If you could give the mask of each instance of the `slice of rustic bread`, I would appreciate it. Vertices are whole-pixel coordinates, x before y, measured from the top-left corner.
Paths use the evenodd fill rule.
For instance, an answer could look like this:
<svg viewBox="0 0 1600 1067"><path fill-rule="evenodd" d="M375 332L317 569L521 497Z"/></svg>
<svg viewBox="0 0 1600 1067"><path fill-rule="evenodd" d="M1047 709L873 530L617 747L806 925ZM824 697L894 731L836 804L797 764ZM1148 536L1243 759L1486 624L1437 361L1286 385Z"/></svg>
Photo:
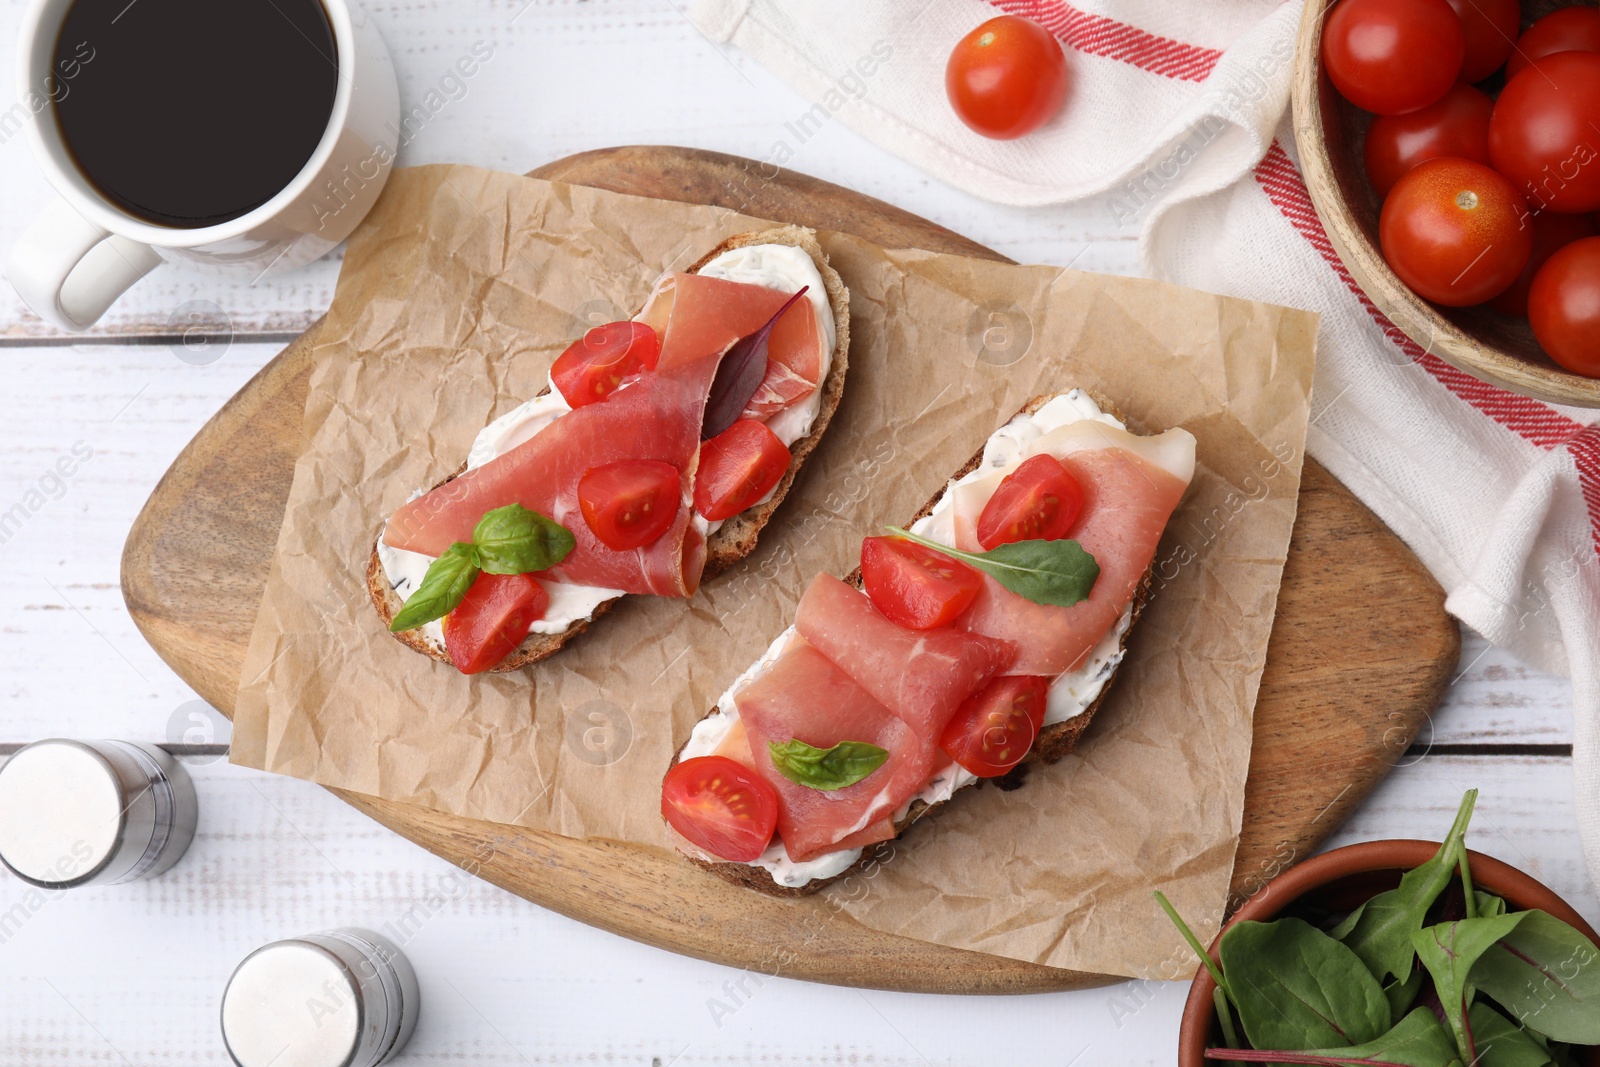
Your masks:
<svg viewBox="0 0 1600 1067"><path fill-rule="evenodd" d="M973 783L979 788L990 782L1002 790L1019 788L1033 765L1052 764L1072 752L1112 688L1122 666L1120 661L1093 702L1076 716L1044 728L1023 762L1003 777ZM857 862L834 877L815 879L799 887L780 886L766 869L750 864L715 860L686 851L684 855L697 865L733 883L774 896L799 897L813 894L831 883L847 878L873 862L875 846L866 848ZM1132 617L1120 640L1119 655L1126 649L1127 641L1148 597L1154 565L1153 561L1132 602ZM895 826L897 838L913 824L949 801L929 805L917 799ZM911 519L907 526L930 514L946 490L942 487ZM976 469L982 459L982 448L950 477L953 481ZM1019 410L1019 414L1035 412L1054 396L1037 395ZM1102 411L1128 423L1108 400L1089 392ZM858 587L862 586L859 568L845 578Z"/></svg>
<svg viewBox="0 0 1600 1067"><path fill-rule="evenodd" d="M813 230L794 225L740 234L725 240L687 269L692 273L700 270L715 257L731 249L764 244L784 244L804 249L812 258L822 278L837 331L829 370L820 386L820 409L807 435L791 444L791 464L767 501L725 521L708 539L703 578L711 578L753 552L759 535L791 487L798 470L818 444L840 402L848 366L849 326L848 290L828 261ZM497 672L516 670L553 655L610 609L620 597L601 603L588 620L579 620L558 634L531 634L503 662L490 670ZM390 587L377 551L380 528L368 560L366 580L371 603L387 627L404 602ZM450 662L446 649L420 629L394 634L396 638L415 651L446 663ZM438 485L462 474L465 464Z"/></svg>

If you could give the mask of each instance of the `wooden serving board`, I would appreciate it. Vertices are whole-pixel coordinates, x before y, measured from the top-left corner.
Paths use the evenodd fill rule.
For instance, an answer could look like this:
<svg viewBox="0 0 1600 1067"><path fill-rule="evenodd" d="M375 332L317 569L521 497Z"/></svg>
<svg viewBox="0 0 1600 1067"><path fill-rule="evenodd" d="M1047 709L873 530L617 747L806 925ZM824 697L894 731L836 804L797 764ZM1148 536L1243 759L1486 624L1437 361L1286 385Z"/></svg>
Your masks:
<svg viewBox="0 0 1600 1067"><path fill-rule="evenodd" d="M1324 469L1307 459L1295 527L1255 715L1255 740L1233 888L1247 895L1272 874L1311 853L1398 760L1439 697L1458 658L1459 632L1443 610L1443 593L1408 549ZM948 993L1012 993L1082 987L1108 978L937 946L867 929L815 897L792 902L737 889L669 855L618 843L582 840L451 816L341 791L344 800L418 844L509 891L590 924L667 949L727 964L770 972L776 949L788 950L784 976L866 987ZM132 617L159 654L207 701L229 714L298 456L315 325L260 372L202 429L165 474L129 533L122 562L122 588ZM587 152L541 167L534 176L652 197L724 206L769 219L849 232L883 245L1004 258L926 220L832 184L788 171L768 180L754 161L691 149L635 146Z"/></svg>

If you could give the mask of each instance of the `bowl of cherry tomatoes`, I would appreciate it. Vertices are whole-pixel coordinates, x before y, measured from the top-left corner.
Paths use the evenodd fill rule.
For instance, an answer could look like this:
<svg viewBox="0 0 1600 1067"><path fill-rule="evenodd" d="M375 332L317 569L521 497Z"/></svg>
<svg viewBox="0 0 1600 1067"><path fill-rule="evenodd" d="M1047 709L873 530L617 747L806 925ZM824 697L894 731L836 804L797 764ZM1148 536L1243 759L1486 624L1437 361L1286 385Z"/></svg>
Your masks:
<svg viewBox="0 0 1600 1067"><path fill-rule="evenodd" d="M1546 0L1339 0L1333 4L1307 3L1299 34L1293 104L1296 142L1308 191L1331 242L1352 277L1373 304L1420 347L1482 380L1549 402L1600 408L1600 8Z"/></svg>

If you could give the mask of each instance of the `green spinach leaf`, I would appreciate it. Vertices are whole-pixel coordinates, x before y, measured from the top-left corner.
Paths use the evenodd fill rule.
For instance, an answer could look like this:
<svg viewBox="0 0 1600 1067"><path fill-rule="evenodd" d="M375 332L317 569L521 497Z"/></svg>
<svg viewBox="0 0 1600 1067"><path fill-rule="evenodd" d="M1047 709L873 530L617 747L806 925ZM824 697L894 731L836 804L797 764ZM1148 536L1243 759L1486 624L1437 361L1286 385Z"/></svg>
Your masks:
<svg viewBox="0 0 1600 1067"><path fill-rule="evenodd" d="M1413 1005L1425 979L1426 972L1419 967L1414 966L1410 977L1403 982L1396 980L1391 980L1383 985L1385 995L1389 1002L1392 1016L1397 1018L1405 1015Z"/></svg>
<svg viewBox="0 0 1600 1067"><path fill-rule="evenodd" d="M1262 1051L1258 1050L1207 1049L1206 1058L1242 1061L1323 1065L1338 1067L1346 1065L1386 1067L1459 1067L1460 1062L1450 1036L1429 1009L1418 1008L1407 1015L1392 1029L1374 1040L1355 1046L1305 1050Z"/></svg>
<svg viewBox="0 0 1600 1067"><path fill-rule="evenodd" d="M842 741L825 750L795 739L783 742L768 742L774 765L786 777L798 784L820 791L830 791L842 789L861 781L879 768L888 758L887 750L864 742Z"/></svg>
<svg viewBox="0 0 1600 1067"><path fill-rule="evenodd" d="M1553 1062L1547 1050L1513 1022L1484 1003L1474 1003L1469 1010L1469 1019L1478 1056L1474 1067L1549 1067Z"/></svg>
<svg viewBox="0 0 1600 1067"><path fill-rule="evenodd" d="M1517 913L1523 921L1482 955L1470 975L1475 985L1512 1013L1525 1026L1556 1041L1600 1045L1600 948L1570 925L1540 910Z"/></svg>
<svg viewBox="0 0 1600 1067"><path fill-rule="evenodd" d="M1411 939L1419 960L1430 973L1463 1061L1471 1062L1475 1056L1467 1014L1473 995L1469 974L1477 960L1499 940L1517 927L1526 913L1514 913L1500 916L1460 920L1443 923L1414 932Z"/></svg>
<svg viewBox="0 0 1600 1067"><path fill-rule="evenodd" d="M1391 1028L1392 1018L1388 1001L1377 980L1349 948L1300 919L1288 918L1266 923L1247 921L1233 926L1221 941L1222 968L1248 1040L1257 1049L1301 1049L1336 1048L1372 1042Z"/></svg>
<svg viewBox="0 0 1600 1067"><path fill-rule="evenodd" d="M444 616L460 604L480 572L476 547L469 543L457 542L430 564L418 589L410 596L391 622L389 629L396 633L414 629Z"/></svg>
<svg viewBox="0 0 1600 1067"><path fill-rule="evenodd" d="M1060 606L1071 606L1088 598L1100 572L1099 564L1074 540L1033 540L1013 542L982 553L970 553L922 537L897 527L888 527L890 532L964 562L988 574L1007 589L1036 603Z"/></svg>

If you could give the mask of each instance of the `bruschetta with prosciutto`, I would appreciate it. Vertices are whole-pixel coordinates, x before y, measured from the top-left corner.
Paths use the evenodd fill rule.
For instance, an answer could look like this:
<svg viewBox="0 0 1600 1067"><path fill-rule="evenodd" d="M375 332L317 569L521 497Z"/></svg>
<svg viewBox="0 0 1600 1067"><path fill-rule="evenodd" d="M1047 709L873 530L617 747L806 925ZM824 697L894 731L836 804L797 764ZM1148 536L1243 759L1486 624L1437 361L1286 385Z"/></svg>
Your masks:
<svg viewBox="0 0 1600 1067"><path fill-rule="evenodd" d="M801 597L792 625L732 684L683 745L662 783L662 814L687 857L728 880L775 895L807 894L848 873L872 845L888 840L968 786L1014 774L1024 762L1054 762L1070 752L1109 691L1147 592L1159 540L1194 476L1196 439L1180 427L1150 437L1132 433L1105 402L1076 390L1031 401L903 528L864 538L860 569L845 580L818 574Z"/></svg>
<svg viewBox="0 0 1600 1067"><path fill-rule="evenodd" d="M848 292L809 229L783 227L729 238L687 270L665 274L634 319L598 326L572 343L552 365L547 389L480 431L463 466L431 489L398 502L376 536L366 572L369 595L381 619L406 646L467 673L514 670L552 655L626 594L691 597L701 581L745 557L825 430L842 396L849 346Z"/></svg>

